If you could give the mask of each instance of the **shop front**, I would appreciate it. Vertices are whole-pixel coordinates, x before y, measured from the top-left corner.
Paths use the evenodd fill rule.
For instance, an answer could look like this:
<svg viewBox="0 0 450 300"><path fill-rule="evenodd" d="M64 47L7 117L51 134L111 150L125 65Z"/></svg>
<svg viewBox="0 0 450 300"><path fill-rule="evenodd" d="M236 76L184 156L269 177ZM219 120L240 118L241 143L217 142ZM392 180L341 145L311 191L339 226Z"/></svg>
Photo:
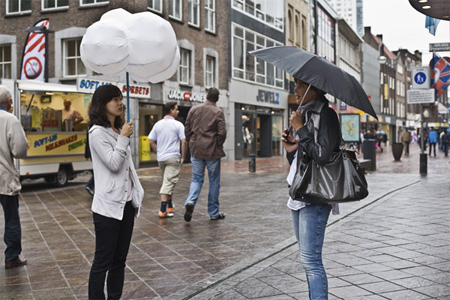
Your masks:
<svg viewBox="0 0 450 300"><path fill-rule="evenodd" d="M288 95L287 91L264 86L260 86L238 81L232 81L230 84L230 104L234 109L234 159L238 160L247 158L251 155L256 155L256 157L270 157L283 155L283 150L281 140L281 135L283 128L287 126L287 121Z"/></svg>

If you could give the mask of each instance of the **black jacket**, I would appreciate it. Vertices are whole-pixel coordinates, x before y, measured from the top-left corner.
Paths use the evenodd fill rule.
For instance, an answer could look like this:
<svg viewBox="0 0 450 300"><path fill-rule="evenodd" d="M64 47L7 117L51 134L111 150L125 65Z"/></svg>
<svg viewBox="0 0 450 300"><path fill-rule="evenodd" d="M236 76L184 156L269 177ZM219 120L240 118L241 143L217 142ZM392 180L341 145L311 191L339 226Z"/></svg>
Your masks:
<svg viewBox="0 0 450 300"><path fill-rule="evenodd" d="M305 152L308 157L314 159L320 166L329 162L333 153L339 151L342 138L340 128L340 124L336 112L330 107L328 107L328 101L324 98L316 101L327 101L325 105L320 112L320 119L318 137L318 143L315 143L314 138L314 126L310 115L314 112L310 111L306 111L306 117L307 121L305 125L296 132L299 137L299 142L298 153ZM292 152L287 154L290 165L294 157L294 152Z"/></svg>

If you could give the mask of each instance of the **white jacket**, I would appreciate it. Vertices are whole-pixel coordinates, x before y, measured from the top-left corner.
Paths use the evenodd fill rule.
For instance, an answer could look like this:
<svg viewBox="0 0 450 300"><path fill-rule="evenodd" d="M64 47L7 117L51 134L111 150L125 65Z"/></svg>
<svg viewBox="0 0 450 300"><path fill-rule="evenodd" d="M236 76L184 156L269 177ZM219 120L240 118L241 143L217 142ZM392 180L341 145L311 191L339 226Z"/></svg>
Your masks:
<svg viewBox="0 0 450 300"><path fill-rule="evenodd" d="M101 215L115 219L122 220L124 208L127 200L126 181L129 177L130 169L133 186L132 196L132 204L136 211L135 216L138 217L140 212L144 195L144 191L138 177L132 161L129 143L130 139L114 132L112 128L107 128L95 125L89 131L89 143L94 172L95 186L95 192L92 207L92 211Z"/></svg>
<svg viewBox="0 0 450 300"><path fill-rule="evenodd" d="M14 158L26 158L28 147L28 142L22 127L20 123L15 116L3 110L0 110L0 194L10 196L19 194L21 187L18 173L14 165Z"/></svg>

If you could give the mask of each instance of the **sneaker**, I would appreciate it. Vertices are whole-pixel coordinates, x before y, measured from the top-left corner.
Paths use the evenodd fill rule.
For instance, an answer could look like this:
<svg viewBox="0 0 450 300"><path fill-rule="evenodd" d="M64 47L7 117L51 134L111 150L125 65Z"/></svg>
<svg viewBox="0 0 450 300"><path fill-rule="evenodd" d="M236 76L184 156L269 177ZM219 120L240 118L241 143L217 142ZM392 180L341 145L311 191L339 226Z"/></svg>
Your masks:
<svg viewBox="0 0 450 300"><path fill-rule="evenodd" d="M172 213L173 215L174 211L174 208L167 208L167 212L170 213Z"/></svg>
<svg viewBox="0 0 450 300"><path fill-rule="evenodd" d="M92 196L94 196L94 191L92 190L93 189L88 186L85 187L88 193Z"/></svg>
<svg viewBox="0 0 450 300"><path fill-rule="evenodd" d="M170 218L174 216L173 213L167 212L169 211L165 212L159 211L158 214L160 218Z"/></svg>
<svg viewBox="0 0 450 300"><path fill-rule="evenodd" d="M186 222L190 222L192 218L192 214L194 210L195 205L193 203L189 203L185 206L186 210L184 216L184 218Z"/></svg>
<svg viewBox="0 0 450 300"><path fill-rule="evenodd" d="M223 213L219 213L217 216L209 218L212 220L218 220L223 219L225 218L225 214Z"/></svg>

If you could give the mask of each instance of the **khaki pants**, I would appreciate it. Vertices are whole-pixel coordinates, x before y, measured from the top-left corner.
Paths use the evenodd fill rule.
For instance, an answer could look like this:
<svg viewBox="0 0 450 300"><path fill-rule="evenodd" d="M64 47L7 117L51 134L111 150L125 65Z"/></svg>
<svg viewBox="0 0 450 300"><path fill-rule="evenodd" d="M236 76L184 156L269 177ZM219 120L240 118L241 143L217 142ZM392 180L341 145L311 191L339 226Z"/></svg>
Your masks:
<svg viewBox="0 0 450 300"><path fill-rule="evenodd" d="M160 194L171 195L175 186L178 181L181 169L180 158L171 158L165 161L157 161L161 171L163 182L160 190Z"/></svg>

